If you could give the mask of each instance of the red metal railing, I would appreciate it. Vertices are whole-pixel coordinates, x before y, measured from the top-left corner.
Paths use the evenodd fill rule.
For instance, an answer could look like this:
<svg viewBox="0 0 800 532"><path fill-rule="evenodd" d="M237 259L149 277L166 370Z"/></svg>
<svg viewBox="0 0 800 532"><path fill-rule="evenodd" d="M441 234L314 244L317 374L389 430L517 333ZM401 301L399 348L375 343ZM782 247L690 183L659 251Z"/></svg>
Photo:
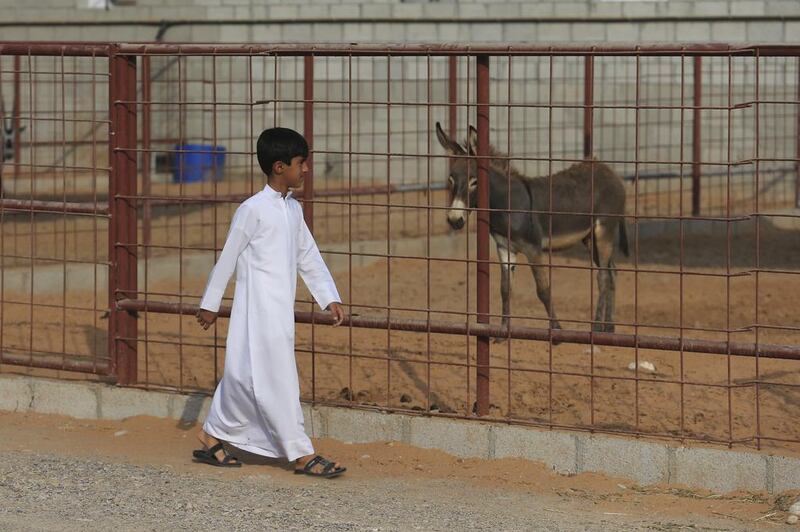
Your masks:
<svg viewBox="0 0 800 532"><path fill-rule="evenodd" d="M14 93L14 120L32 126L19 140L2 208L4 278L29 279L25 290L3 290L3 324L20 323L28 335L0 331L0 364L111 374L120 384L211 391L219 376L226 321L215 327L212 341L190 319L236 204L262 186L251 155L258 130L277 123L303 131L313 149L312 171L298 196L353 315L342 330L320 329L329 321L302 291L295 311L303 397L314 402L509 421L557 427L744 444L797 444L800 434L779 421L800 385L792 376L800 353L791 305L797 278L793 211L772 211L793 207L798 196L798 47L725 45L548 47L225 45L76 45L0 43L0 87ZM630 260L618 260L618 333L590 331L597 268L587 253L545 254L547 273L565 329L552 330L530 285L517 273L510 327L500 327L493 277L501 264L490 252L490 217L514 210L489 208L489 174L493 158L521 168L526 175L549 174L591 156L627 175ZM449 134L476 125L477 205L464 234L450 234L442 222L448 205L445 155L434 145L433 124L447 122ZM192 183L182 180L185 145L194 142L226 145L225 179ZM90 305L71 303L69 264L94 268ZM63 269L60 298L33 281L39 270L49 275L51 262ZM172 156L176 182L160 182L150 163L154 154ZM44 336L62 336L61 346L37 347L37 326ZM51 254L35 242L44 234L65 251ZM98 269L108 267L107 290L98 290ZM82 325L93 332L90 342L73 339ZM551 220L560 213L549 209L524 211ZM107 257L89 249L106 236ZM42 107L54 90L60 105ZM21 187L24 169L31 175L29 191ZM107 349L96 340L107 326ZM491 155L490 142L510 155ZM89 173L89 189L78 184Z"/></svg>

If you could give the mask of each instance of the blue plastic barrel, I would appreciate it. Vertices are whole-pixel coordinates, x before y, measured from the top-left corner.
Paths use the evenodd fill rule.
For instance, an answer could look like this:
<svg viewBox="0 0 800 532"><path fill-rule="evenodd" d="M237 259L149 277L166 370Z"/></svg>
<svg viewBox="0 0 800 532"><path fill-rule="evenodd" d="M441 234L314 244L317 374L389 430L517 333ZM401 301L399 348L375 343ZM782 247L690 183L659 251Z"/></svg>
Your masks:
<svg viewBox="0 0 800 532"><path fill-rule="evenodd" d="M198 144L175 145L176 155L173 173L173 181L177 183L198 182L209 179L218 180L222 178L225 158L225 148L221 146Z"/></svg>

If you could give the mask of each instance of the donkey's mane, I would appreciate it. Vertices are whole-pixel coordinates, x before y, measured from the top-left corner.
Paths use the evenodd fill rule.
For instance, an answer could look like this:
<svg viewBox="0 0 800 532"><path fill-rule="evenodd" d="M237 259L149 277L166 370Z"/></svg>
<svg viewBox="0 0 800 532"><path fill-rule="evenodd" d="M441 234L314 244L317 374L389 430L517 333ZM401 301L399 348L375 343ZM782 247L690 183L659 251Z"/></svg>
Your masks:
<svg viewBox="0 0 800 532"><path fill-rule="evenodd" d="M524 181L526 180L530 180L531 178L522 174L515 166L513 166L508 158L508 154L499 150L494 146L490 144L489 149L489 154L491 158L490 166L500 173L511 176Z"/></svg>

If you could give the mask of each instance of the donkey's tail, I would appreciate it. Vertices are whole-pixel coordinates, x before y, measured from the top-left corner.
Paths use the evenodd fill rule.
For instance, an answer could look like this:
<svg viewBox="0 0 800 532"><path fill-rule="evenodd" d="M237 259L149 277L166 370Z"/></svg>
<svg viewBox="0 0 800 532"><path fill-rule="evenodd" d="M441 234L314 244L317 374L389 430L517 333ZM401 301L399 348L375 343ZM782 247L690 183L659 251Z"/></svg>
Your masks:
<svg viewBox="0 0 800 532"><path fill-rule="evenodd" d="M629 244L627 235L625 218L622 218L619 227L619 245L621 250L627 258L630 256L629 249Z"/></svg>

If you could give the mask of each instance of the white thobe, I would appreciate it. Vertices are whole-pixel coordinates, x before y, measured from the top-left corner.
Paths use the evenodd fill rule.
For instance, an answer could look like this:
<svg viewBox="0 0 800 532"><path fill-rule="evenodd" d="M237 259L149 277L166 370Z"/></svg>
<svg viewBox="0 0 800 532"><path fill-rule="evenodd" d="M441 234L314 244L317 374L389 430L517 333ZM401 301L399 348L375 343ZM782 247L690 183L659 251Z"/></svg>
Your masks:
<svg viewBox="0 0 800 532"><path fill-rule="evenodd" d="M269 457L285 457L291 461L314 452L311 441L305 433L294 350L294 304L298 270L318 305L324 309L332 302L340 302L336 287L305 222L300 204L289 194L285 197L267 185L263 190L241 204L234 215L225 245L211 273L200 307L217 313L230 276L236 270L236 283L227 339L224 374L216 389L204 428L207 433L247 451Z"/></svg>

